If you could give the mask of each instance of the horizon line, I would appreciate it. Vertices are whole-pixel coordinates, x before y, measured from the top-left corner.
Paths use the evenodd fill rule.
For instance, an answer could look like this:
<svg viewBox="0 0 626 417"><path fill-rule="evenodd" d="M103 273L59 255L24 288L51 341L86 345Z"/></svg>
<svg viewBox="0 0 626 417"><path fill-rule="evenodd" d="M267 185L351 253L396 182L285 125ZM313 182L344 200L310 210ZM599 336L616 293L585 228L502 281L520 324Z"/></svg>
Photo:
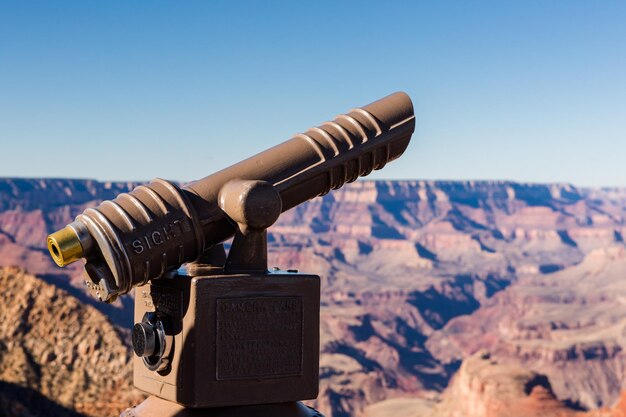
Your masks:
<svg viewBox="0 0 626 417"><path fill-rule="evenodd" d="M571 182L563 181L535 181L504 179L454 179L410 178L392 178L394 179L360 177L355 182L415 182L438 183L488 183L509 184L532 185L549 185L570 186L577 189L599 189L603 190L618 189L626 189L626 185L578 185ZM77 181L94 181L100 183L134 183L141 184L148 183L153 180L121 180L103 179L84 177L60 177L53 176L49 177L25 176L0 176L0 181L9 180L54 180ZM187 184L196 180L184 181L168 179L170 181L179 184Z"/></svg>

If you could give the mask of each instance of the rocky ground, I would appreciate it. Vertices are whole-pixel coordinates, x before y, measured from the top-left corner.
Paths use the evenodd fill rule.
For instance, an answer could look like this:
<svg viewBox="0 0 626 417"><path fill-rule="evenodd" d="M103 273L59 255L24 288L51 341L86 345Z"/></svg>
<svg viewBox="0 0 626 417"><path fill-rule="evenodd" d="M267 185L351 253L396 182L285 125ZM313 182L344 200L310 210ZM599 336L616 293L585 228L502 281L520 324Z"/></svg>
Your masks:
<svg viewBox="0 0 626 417"><path fill-rule="evenodd" d="M0 268L0 350L0 407L3 416L102 416L119 414L120 409L127 407L142 399L142 394L132 388L132 370L130 364L130 353L122 335L101 312L81 302L65 292L18 268Z"/></svg>
<svg viewBox="0 0 626 417"><path fill-rule="evenodd" d="M510 370L518 366L547 378L551 390L536 394L569 412L613 407L625 385L622 336L626 318L623 303L626 287L623 281L626 191L617 189L581 190L568 185L545 185L492 182L361 181L285 213L269 233L271 265L318 273L323 277L321 395L314 404L328 416L430 416L432 411L453 413L448 392L454 389L463 360L487 348L490 360ZM86 208L128 189L134 185L80 180L0 180L0 264L23 266L53 286L62 289L108 316L119 329L130 326L132 299L124 296L112 307L87 298L81 286L80 267L62 271L50 263L44 248L46 234L65 225ZM45 397L73 408L48 392ZM22 382L22 386L42 392L37 386ZM4 344L14 336L1 337Z"/></svg>

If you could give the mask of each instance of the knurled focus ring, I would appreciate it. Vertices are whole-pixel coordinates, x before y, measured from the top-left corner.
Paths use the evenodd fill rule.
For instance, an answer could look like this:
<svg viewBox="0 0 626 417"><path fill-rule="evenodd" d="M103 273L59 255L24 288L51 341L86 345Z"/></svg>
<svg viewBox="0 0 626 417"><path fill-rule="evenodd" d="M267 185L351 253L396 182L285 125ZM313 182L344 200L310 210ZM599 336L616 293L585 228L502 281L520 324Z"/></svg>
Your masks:
<svg viewBox="0 0 626 417"><path fill-rule="evenodd" d="M154 355L156 348L156 335L153 326L145 322L141 322L134 325L132 333L132 343L135 354L140 357L148 357Z"/></svg>

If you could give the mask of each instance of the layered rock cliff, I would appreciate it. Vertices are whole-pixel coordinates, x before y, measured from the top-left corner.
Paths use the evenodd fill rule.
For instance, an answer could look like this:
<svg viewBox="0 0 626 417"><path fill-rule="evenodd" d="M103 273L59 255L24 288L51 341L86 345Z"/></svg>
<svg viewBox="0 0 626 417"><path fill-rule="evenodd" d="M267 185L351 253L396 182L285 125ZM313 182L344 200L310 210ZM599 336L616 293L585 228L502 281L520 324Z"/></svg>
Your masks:
<svg viewBox="0 0 626 417"><path fill-rule="evenodd" d="M443 362L464 357L481 348L489 348L500 361L521 365L548 375L557 395L587 409L610 405L617 399L626 382L626 284L626 249L621 245L595 250L588 254L580 264L547 276L535 275L520 276L515 284L486 302L472 315L453 319L443 329L432 336L428 342L430 350Z"/></svg>
<svg viewBox="0 0 626 417"><path fill-rule="evenodd" d="M553 391L550 380L544 375L515 364L501 364L486 351L481 351L471 356L467 357L440 399L414 398L400 398L383 401L365 408L365 417L533 417L620 417L626 414L626 394L613 406L586 412L578 410L570 404L559 401Z"/></svg>

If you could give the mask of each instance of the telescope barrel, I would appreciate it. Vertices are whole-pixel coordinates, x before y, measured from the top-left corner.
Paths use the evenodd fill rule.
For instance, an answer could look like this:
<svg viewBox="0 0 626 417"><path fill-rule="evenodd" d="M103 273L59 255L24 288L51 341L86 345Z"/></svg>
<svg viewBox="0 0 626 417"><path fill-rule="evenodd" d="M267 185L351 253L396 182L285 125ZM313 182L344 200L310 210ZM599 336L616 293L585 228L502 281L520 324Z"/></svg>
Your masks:
<svg viewBox="0 0 626 417"><path fill-rule="evenodd" d="M52 257L60 267L82 258L86 259L87 286L92 294L104 301L112 301L119 294L127 293L135 286L140 285L197 258L207 249L231 237L235 231L233 223L221 209L218 201L222 187L232 180L263 180L273 185L282 199L282 212L328 192L384 166L401 155L407 147L415 127L415 121L411 99L404 93L398 92L361 108L357 108L274 147L216 173L181 187L160 178L102 203L96 208L87 209L65 228L48 236L48 246Z"/></svg>

